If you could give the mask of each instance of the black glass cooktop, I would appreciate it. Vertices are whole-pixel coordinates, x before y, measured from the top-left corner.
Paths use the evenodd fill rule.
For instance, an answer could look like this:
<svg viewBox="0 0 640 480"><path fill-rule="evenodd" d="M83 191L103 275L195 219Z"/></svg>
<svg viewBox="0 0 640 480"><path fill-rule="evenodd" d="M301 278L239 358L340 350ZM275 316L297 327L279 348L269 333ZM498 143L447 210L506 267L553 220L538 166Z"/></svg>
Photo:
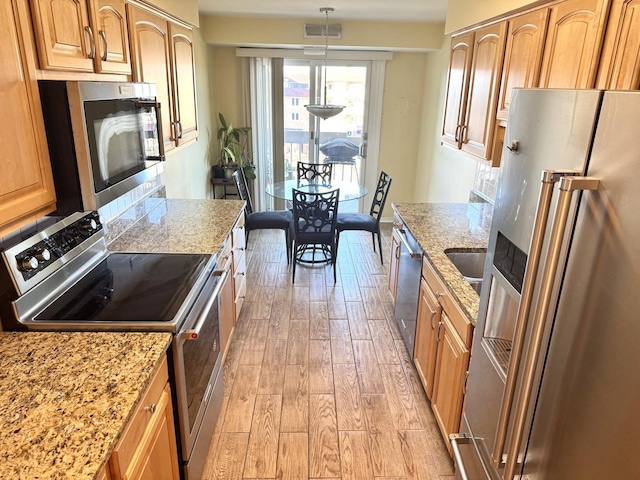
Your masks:
<svg viewBox="0 0 640 480"><path fill-rule="evenodd" d="M36 317L36 321L76 320L99 321L172 321L202 272L210 257L206 255L176 254L141 254L115 253L110 255L93 269L75 285Z"/></svg>

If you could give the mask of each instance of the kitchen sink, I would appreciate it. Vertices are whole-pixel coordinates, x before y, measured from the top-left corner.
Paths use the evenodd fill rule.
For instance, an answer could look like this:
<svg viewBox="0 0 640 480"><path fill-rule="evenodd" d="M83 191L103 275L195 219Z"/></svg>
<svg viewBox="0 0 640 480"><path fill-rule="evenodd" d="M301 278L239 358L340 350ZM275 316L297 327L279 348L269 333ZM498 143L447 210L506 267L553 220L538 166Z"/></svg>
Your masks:
<svg viewBox="0 0 640 480"><path fill-rule="evenodd" d="M445 254L464 277L466 281L470 283L473 288L479 293L481 289L486 255L486 250L480 251L469 251L449 250L444 252Z"/></svg>

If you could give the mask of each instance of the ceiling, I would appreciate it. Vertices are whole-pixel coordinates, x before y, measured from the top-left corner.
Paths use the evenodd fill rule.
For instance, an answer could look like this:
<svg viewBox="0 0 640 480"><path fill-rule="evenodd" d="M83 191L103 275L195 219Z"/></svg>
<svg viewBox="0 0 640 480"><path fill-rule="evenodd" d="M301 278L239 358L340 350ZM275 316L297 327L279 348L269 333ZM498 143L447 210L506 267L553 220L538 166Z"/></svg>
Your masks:
<svg viewBox="0 0 640 480"><path fill-rule="evenodd" d="M317 18L319 23L323 23L325 16L318 10L322 7L332 7L336 10L328 16L330 21L343 19L356 20L380 20L426 22L444 22L448 0L333 0L329 2L321 0L198 0L199 11L203 14L208 14L232 16L275 17L302 18L306 19Z"/></svg>

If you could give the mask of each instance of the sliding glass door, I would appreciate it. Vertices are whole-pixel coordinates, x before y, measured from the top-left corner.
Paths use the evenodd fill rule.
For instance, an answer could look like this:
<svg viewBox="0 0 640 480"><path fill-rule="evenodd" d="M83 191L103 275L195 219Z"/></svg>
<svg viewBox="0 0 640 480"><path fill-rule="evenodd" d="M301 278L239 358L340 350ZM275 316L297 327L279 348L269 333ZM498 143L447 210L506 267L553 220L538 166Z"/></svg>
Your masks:
<svg viewBox="0 0 640 480"><path fill-rule="evenodd" d="M331 61L327 67L323 61L315 61L284 59L283 88L284 168L275 170L283 172L284 179L295 179L297 162L318 163L333 163L333 178L364 183L366 163L367 118L370 76L370 61ZM308 113L303 105L323 102L325 84L328 104L344 105L345 109L336 116L323 120ZM341 203L341 211L360 211L357 201Z"/></svg>

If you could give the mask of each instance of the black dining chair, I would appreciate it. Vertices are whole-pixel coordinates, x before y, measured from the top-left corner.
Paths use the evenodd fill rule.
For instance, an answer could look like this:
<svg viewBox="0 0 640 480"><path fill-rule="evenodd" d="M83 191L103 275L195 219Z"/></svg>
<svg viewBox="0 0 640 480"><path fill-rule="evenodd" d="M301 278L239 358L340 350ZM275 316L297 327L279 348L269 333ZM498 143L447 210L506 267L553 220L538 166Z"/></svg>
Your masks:
<svg viewBox="0 0 640 480"><path fill-rule="evenodd" d="M374 253L376 249L375 242L375 237L377 234L381 264L383 264L383 259L380 232L380 219L386 200L392 179L387 173L381 172L372 202L369 214L347 213L342 213L338 214L337 223L337 239L339 244L339 236L341 232L349 230L356 231L367 231L372 233L372 238Z"/></svg>
<svg viewBox="0 0 640 480"><path fill-rule="evenodd" d="M292 256L293 260L292 283L295 282L296 263L329 263L333 264L334 283L336 279L337 231L336 230L338 211L339 188L325 193L307 193L293 188L293 237ZM316 251L319 251L320 259L315 259ZM310 259L304 255L311 255Z"/></svg>
<svg viewBox="0 0 640 480"><path fill-rule="evenodd" d="M297 177L299 183L319 183L325 185L331 184L332 172L332 164L321 164L311 163L297 162Z"/></svg>
<svg viewBox="0 0 640 480"><path fill-rule="evenodd" d="M282 210L254 212L251 198L243 170L239 168L233 174L240 199L246 202L245 212L246 216L245 220L246 240L248 242L250 232L253 230L276 229L283 230L285 234L286 249L287 255L287 263L290 263L291 251L291 228L293 220L292 212L288 210Z"/></svg>

